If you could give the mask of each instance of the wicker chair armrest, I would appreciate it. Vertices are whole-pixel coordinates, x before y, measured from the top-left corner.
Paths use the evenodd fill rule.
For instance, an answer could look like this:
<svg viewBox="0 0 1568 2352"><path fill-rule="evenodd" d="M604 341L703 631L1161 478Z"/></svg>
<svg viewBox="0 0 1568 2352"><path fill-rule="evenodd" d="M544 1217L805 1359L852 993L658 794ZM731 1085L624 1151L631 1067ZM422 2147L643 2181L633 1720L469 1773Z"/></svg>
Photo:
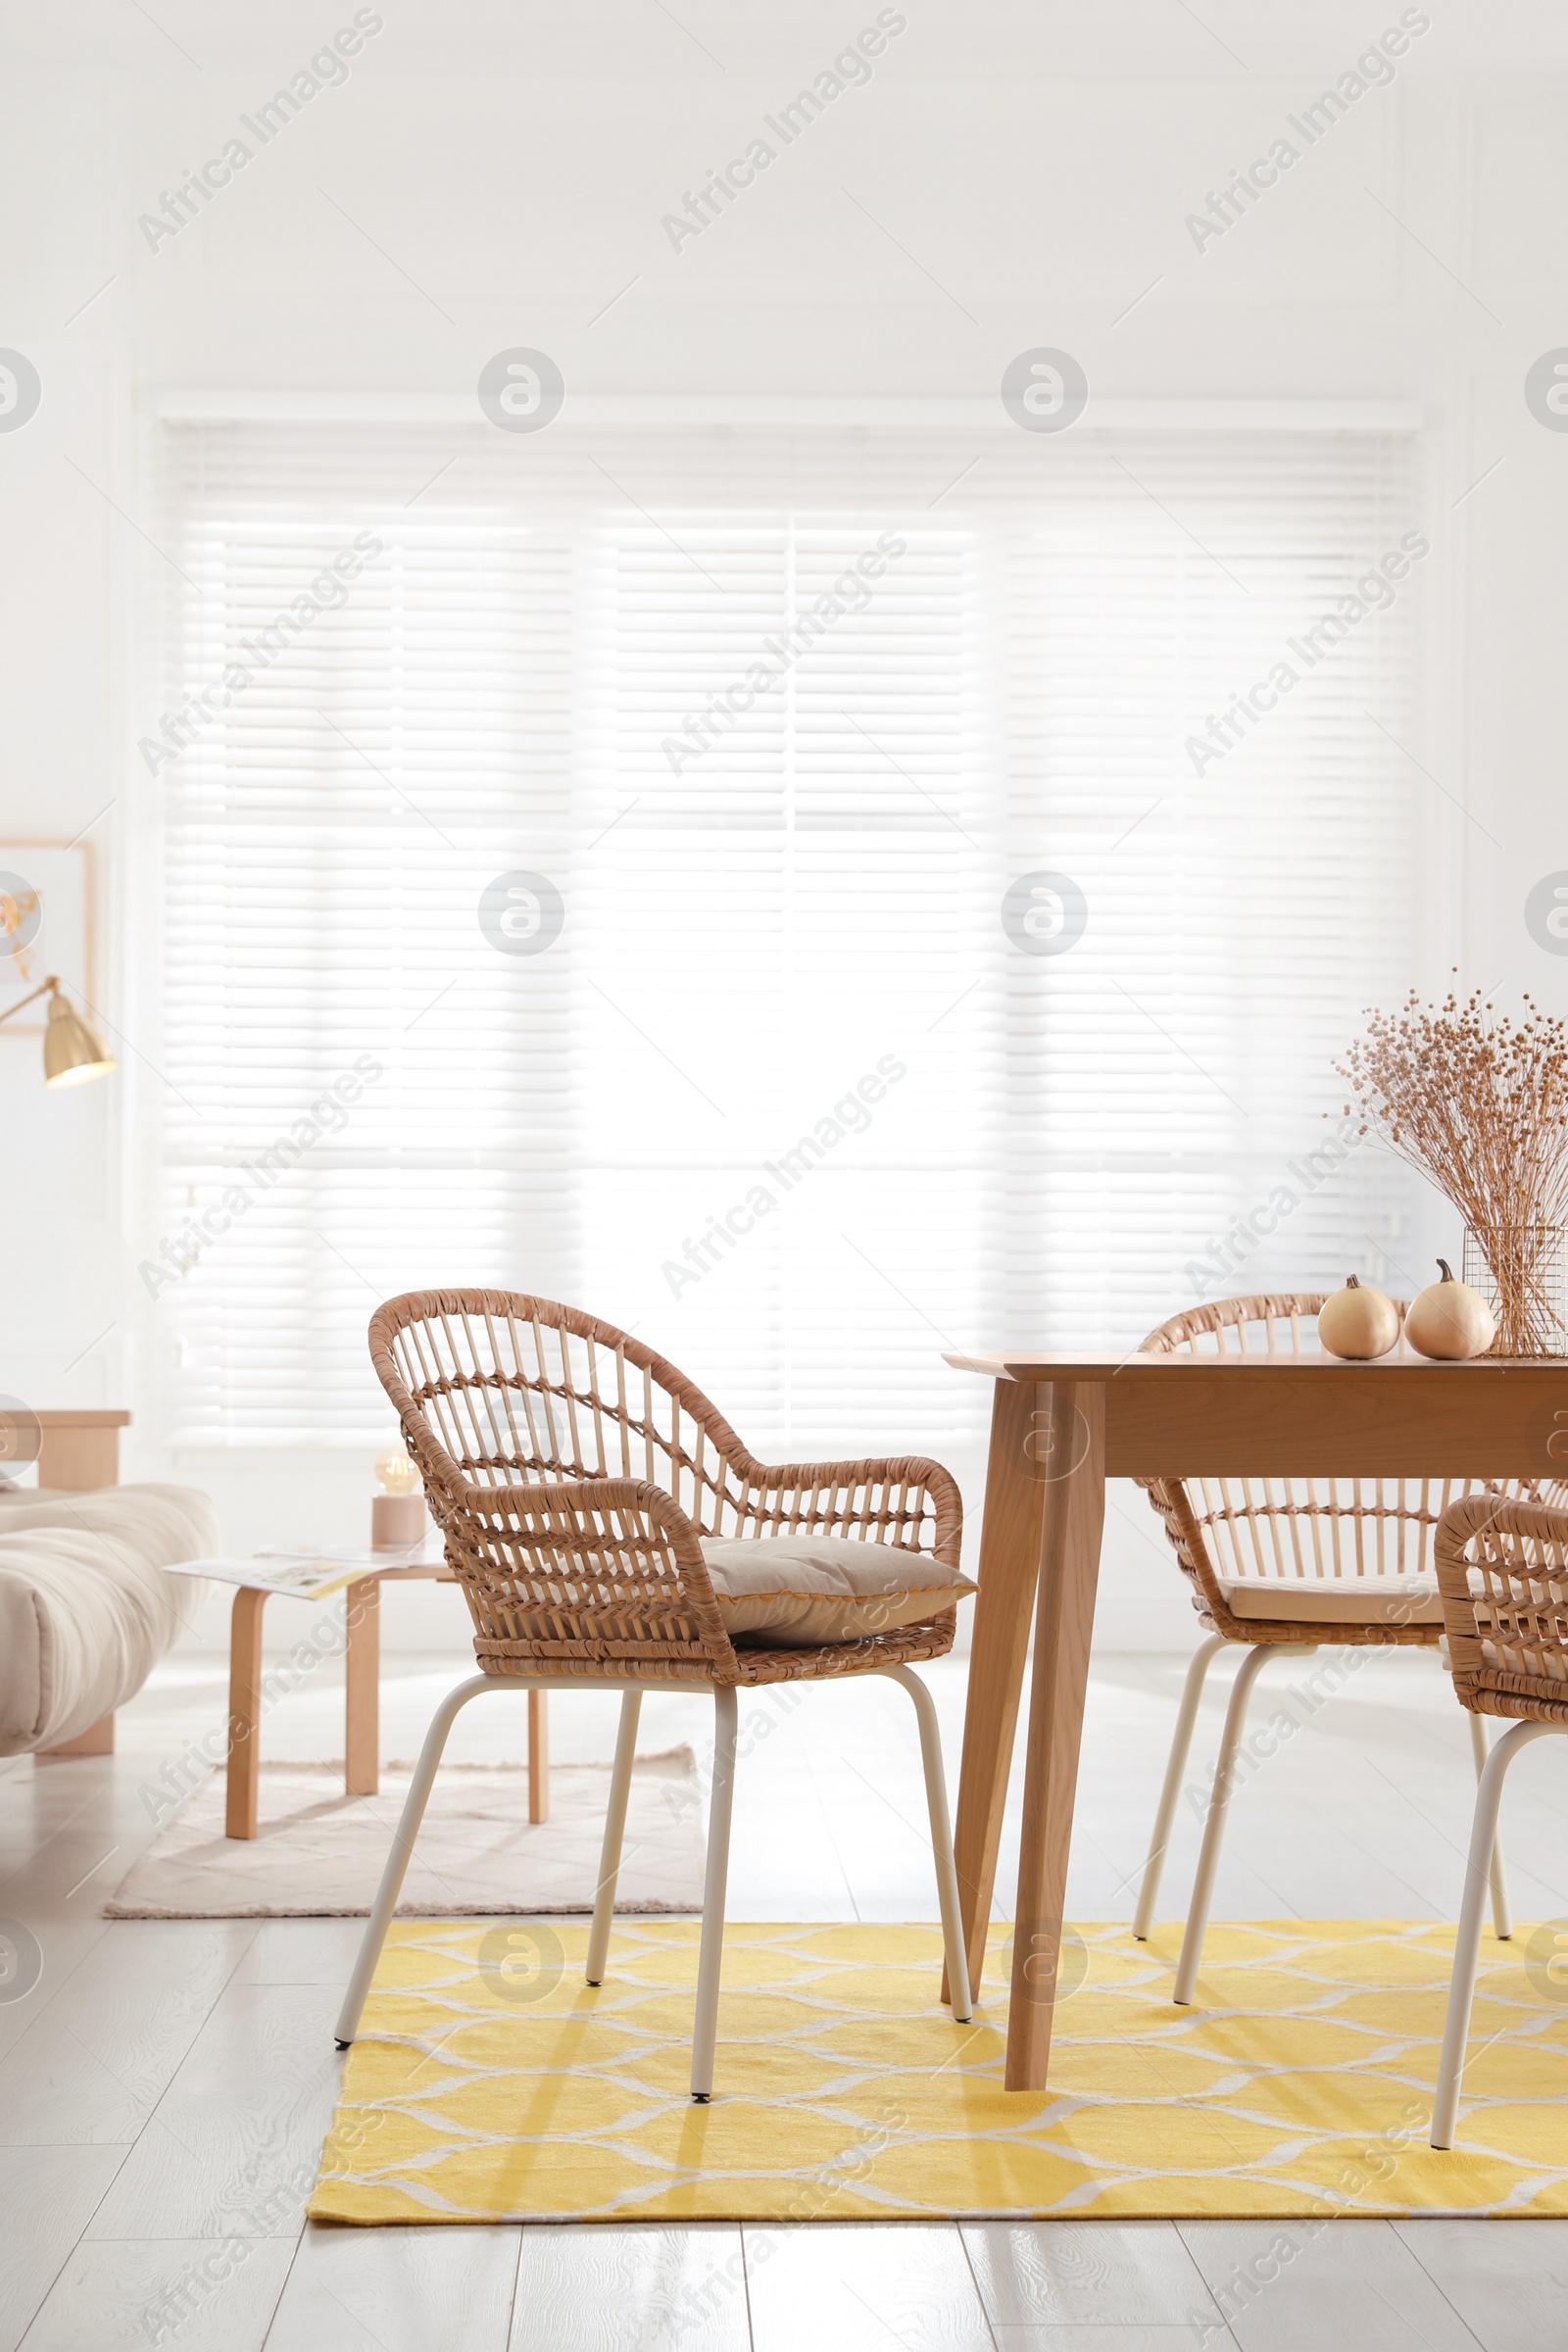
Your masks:
<svg viewBox="0 0 1568 2352"><path fill-rule="evenodd" d="M460 1468L453 1483L455 1496L467 1507L480 1507L487 1501L504 1499L510 1503L542 1495L555 1495L581 1506L612 1496L618 1504L632 1497L660 1502L680 1528L695 1531L695 1525L665 1488L655 1482L629 1477L612 1477L596 1474L571 1480L541 1476L493 1481L466 1477Z"/></svg>
<svg viewBox="0 0 1568 2352"><path fill-rule="evenodd" d="M929 1458L909 1456L773 1465L748 1460L745 1471L746 1496L737 1506L743 1519L763 1521L765 1532L858 1535L876 1541L882 1529L893 1531L885 1539L899 1548L927 1554L919 1537L928 1501L934 1523L928 1553L942 1565L957 1569L962 1534L962 1503L956 1481L944 1466ZM763 1508L762 1497L780 1506L790 1497L807 1497L808 1508ZM901 1541L901 1531L911 1522L915 1541Z"/></svg>
<svg viewBox="0 0 1568 2352"><path fill-rule="evenodd" d="M1499 1604L1509 1619L1546 1607L1556 1615L1564 1605L1547 1597L1551 1589L1568 1597L1568 1509L1483 1490L1455 1499L1443 1512L1436 1534L1434 1554L1452 1671L1456 1677L1474 1675L1484 1668L1483 1641L1495 1639L1494 1623Z"/></svg>
<svg viewBox="0 0 1568 2352"><path fill-rule="evenodd" d="M667 1544L683 1571L711 1591L703 1560L700 1530L665 1489L645 1480L595 1478L575 1481L522 1480L502 1484L461 1480L451 1498L456 1511L498 1526L510 1518L579 1531L593 1544L614 1542L609 1523L618 1515L626 1522L626 1531ZM440 1518L439 1497L431 1495L431 1503Z"/></svg>
<svg viewBox="0 0 1568 2352"><path fill-rule="evenodd" d="M557 1551L577 1575L619 1582L628 1574L668 1584L719 1666L733 1669L734 1653L703 1556L699 1529L664 1489L644 1480L596 1478L578 1481L457 1482L444 1497L432 1492L429 1498L456 1567L483 1576L494 1564L486 1556L486 1544L504 1553L509 1538Z"/></svg>

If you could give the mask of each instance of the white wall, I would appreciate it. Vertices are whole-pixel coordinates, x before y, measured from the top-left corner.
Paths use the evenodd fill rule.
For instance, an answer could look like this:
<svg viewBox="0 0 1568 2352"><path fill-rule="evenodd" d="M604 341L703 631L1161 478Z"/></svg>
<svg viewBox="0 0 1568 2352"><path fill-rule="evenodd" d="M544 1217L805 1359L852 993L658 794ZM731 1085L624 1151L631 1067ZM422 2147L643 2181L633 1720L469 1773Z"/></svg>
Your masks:
<svg viewBox="0 0 1568 2352"><path fill-rule="evenodd" d="M352 8L161 6L158 24L106 2L26 22L0 95L0 208L12 228L0 342L26 351L45 380L38 416L0 442L0 839L67 840L87 826L99 859L101 996L122 1033L122 1078L62 1097L42 1093L36 1039L0 1036L0 1119L7 1142L0 1226L0 1390L41 1405L140 1400L157 1324L132 1278L150 1235L147 1102L157 1089L157 940L139 920L131 853L151 788L130 757L160 569L147 471L150 402L170 387L466 393L495 349L538 343L583 392L993 394L1007 359L1041 341L1075 351L1099 396L1409 398L1427 416L1426 522L1435 545L1421 760L1440 789L1422 894L1429 966L1563 1008L1568 968L1528 939L1521 912L1531 883L1568 860L1558 684L1568 520L1568 439L1536 423L1521 396L1528 364L1568 335L1559 262L1568 174L1568 59L1545 10L1444 7L1384 88L1371 89L1228 233L1197 252L1183 220L1400 16L1399 9L1321 8L1287 25L1274 2L1182 10L912 6L866 86L850 89L705 233L673 252L660 220L871 21L874 7L684 7L691 34L638 0L574 11L390 8L342 87L323 90L178 237L150 252L136 220L348 21ZM170 1455L144 1417L129 1433L127 1474L200 1482L218 1495L230 1544L362 1532L370 1473L359 1459ZM1120 1642L1189 1644L1191 1618L1146 1502L1127 1491L1108 1518L1103 1635ZM452 1638L451 1595L394 1596L391 1642Z"/></svg>

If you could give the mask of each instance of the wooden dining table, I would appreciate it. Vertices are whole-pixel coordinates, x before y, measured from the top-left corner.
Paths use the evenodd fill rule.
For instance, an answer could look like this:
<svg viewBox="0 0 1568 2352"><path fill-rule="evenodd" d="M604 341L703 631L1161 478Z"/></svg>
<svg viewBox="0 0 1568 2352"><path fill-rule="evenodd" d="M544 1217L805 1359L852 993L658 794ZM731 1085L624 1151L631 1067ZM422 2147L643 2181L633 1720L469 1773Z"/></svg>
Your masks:
<svg viewBox="0 0 1568 2352"><path fill-rule="evenodd" d="M954 1368L993 1380L995 1388L955 1844L972 1986L978 1995L1032 1623L1033 1652L1005 2074L1009 2091L1046 2087L1107 1477L1568 1477L1568 1359L1481 1359L1441 1364L1403 1355L1364 1364L1312 1355L1090 1354L1026 1350L946 1356Z"/></svg>

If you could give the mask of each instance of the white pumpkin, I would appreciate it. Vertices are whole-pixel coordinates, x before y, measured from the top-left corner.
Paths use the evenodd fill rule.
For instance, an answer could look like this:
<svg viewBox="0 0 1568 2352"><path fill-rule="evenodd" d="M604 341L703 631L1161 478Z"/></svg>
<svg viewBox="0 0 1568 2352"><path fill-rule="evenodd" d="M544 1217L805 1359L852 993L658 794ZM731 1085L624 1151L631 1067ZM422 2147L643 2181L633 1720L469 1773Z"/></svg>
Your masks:
<svg viewBox="0 0 1568 2352"><path fill-rule="evenodd" d="M1324 1300L1317 1316L1320 1345L1328 1353L1349 1360L1370 1360L1390 1352L1399 1337L1399 1310L1394 1301L1377 1290L1360 1284L1352 1273L1344 1288Z"/></svg>
<svg viewBox="0 0 1568 2352"><path fill-rule="evenodd" d="M1405 1335L1410 1347L1425 1357L1446 1360L1467 1359L1486 1353L1495 1335L1494 1319L1486 1299L1476 1289L1454 1278L1446 1262L1438 1259L1442 1280L1422 1291L1406 1310Z"/></svg>

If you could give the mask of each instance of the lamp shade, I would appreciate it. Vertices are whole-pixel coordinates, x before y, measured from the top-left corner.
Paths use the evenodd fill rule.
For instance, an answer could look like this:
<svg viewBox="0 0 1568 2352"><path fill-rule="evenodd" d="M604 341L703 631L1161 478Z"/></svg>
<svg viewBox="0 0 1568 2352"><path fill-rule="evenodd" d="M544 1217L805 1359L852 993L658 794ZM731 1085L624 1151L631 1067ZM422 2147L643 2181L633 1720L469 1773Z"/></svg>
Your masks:
<svg viewBox="0 0 1568 2352"><path fill-rule="evenodd" d="M46 1084L52 1088L75 1085L113 1071L118 1065L97 1035L57 988L50 997L48 1025L44 1043Z"/></svg>

